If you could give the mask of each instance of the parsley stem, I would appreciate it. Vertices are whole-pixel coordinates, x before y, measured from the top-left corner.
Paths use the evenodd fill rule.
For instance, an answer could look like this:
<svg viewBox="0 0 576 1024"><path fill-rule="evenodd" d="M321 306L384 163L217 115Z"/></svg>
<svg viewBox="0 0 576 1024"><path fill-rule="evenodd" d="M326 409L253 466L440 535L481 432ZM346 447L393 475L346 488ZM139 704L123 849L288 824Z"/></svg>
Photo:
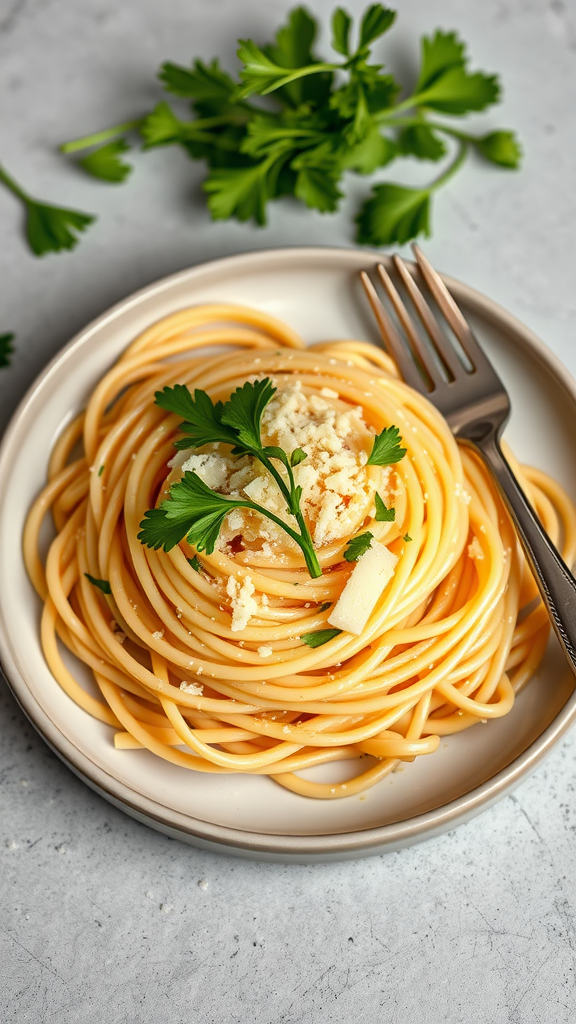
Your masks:
<svg viewBox="0 0 576 1024"><path fill-rule="evenodd" d="M64 143L59 148L60 152L65 153L70 153L98 145L125 133L132 130L138 129L145 118L138 118L100 131L93 134Z"/></svg>
<svg viewBox="0 0 576 1024"><path fill-rule="evenodd" d="M429 187L430 193L441 187L455 174L463 163L467 155L468 145L467 141L461 140L456 157L448 167Z"/></svg>
<svg viewBox="0 0 576 1024"><path fill-rule="evenodd" d="M7 172L4 167L0 164L0 180L11 192L25 203L30 202L30 197Z"/></svg>
<svg viewBox="0 0 576 1024"><path fill-rule="evenodd" d="M322 63L318 63L294 70L267 88L262 90L259 94L266 95L283 87L291 82L310 75L323 72L331 72L337 70L341 70L345 65Z"/></svg>

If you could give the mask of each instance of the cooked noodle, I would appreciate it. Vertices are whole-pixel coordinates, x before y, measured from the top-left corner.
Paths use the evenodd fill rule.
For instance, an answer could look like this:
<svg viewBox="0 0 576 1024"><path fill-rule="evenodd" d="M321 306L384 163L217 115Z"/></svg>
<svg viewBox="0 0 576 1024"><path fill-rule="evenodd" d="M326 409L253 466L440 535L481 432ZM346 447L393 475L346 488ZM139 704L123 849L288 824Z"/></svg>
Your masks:
<svg viewBox="0 0 576 1024"><path fill-rule="evenodd" d="M427 400L403 384L387 355L363 341L325 342L309 348L287 326L254 309L215 305L184 310L155 324L135 341L96 387L85 410L61 434L51 454L48 483L29 513L24 542L27 570L44 604L41 629L46 661L59 684L85 711L112 727L117 749L146 748L171 763L198 771L264 774L304 797L331 798L350 796L370 787L402 762L436 751L441 737L508 713L519 690L536 670L547 645L549 623L490 475L470 449L458 446L443 419ZM317 548L323 577L310 579L300 550L289 543L275 559L250 546L233 551L226 545L201 558L201 573L188 560L195 552L184 542L168 552L145 549L137 538L140 522L166 482L179 420L154 404L155 391L178 382L223 400L247 380L269 376L279 391L297 379L304 394L335 393L339 409L360 408L364 422L373 433L395 423L409 452L392 470L367 466L373 489L393 489L396 521L375 522L373 509L361 508L349 534ZM361 636L343 633L312 650L299 637L323 629L354 565L342 560L347 540L366 529L398 557L395 574L379 599ZM560 487L542 472L513 465L551 537L569 563L576 554L576 511ZM232 630L229 578L253 583L256 610L242 630ZM354 758L355 776L344 782L316 782L298 775L304 768ZM63 660L59 641L91 669L102 697L94 698L79 684ZM40 527L50 509L56 530L44 566L39 554ZM84 574L110 582L109 597L92 585Z"/></svg>

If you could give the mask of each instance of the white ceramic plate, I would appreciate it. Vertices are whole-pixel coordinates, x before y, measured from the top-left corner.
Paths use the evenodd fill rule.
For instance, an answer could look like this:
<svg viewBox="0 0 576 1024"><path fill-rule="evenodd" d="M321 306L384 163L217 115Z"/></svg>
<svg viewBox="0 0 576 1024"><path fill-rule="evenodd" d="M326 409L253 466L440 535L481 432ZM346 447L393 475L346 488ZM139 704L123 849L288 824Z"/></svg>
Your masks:
<svg viewBox="0 0 576 1024"><path fill-rule="evenodd" d="M520 696L511 715L445 740L436 754L409 764L364 794L336 801L312 801L288 792L264 777L198 775L165 762L144 751L116 751L110 728L90 718L65 695L46 668L39 641L39 603L25 573L19 542L27 510L43 483L50 449L66 422L83 406L91 389L135 335L157 319L191 304L222 301L256 306L284 320L311 342L327 338L377 338L358 279L358 270L372 267L376 255L356 250L299 248L256 253L220 260L174 275L128 298L85 329L47 367L21 403L6 434L0 456L0 660L14 695L47 743L85 782L127 813L175 837L223 851L270 859L310 861L352 857L396 849L453 827L499 798L535 767L576 717L574 680L553 640L540 671ZM447 281L511 391L513 414L506 436L519 458L551 471L576 498L572 428L576 415L576 386L558 361L529 330L481 295L456 282ZM336 766L315 770L328 778ZM81 665L77 668L87 687L91 685Z"/></svg>

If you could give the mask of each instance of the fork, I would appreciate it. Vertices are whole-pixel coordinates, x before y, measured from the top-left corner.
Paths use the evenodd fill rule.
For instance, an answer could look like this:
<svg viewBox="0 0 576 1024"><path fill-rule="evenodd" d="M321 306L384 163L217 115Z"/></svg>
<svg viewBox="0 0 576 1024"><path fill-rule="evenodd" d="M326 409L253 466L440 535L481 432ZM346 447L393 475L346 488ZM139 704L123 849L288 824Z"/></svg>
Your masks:
<svg viewBox="0 0 576 1024"><path fill-rule="evenodd" d="M387 351L396 363L406 383L419 392L425 394L444 416L455 436L478 452L491 470L514 524L556 633L572 669L576 674L576 580L541 525L502 451L500 441L503 429L510 415L510 400L505 388L443 281L418 247L414 244L413 249L420 276L457 340L470 366L466 366L438 320L405 262L395 254L393 264L431 344L426 344L418 327L384 266L378 263L378 274L405 335L404 340L380 298L368 274L363 270L360 275Z"/></svg>

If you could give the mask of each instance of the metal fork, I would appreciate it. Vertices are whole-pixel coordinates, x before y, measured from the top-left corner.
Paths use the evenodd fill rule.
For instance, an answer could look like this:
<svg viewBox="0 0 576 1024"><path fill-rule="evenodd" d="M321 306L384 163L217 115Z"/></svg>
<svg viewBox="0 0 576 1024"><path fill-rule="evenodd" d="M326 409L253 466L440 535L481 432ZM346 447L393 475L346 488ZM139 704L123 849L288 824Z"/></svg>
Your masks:
<svg viewBox="0 0 576 1024"><path fill-rule="evenodd" d="M503 384L475 338L462 313L441 278L415 244L413 249L420 275L459 343L470 365L466 366L438 321L407 266L397 255L393 257L394 266L432 345L426 344L390 276L382 264L377 266L378 274L406 337L402 338L365 271L361 272L361 279L378 323L385 346L397 365L406 383L429 398L444 416L456 437L478 451L492 472L507 506L555 630L572 669L576 674L576 580L541 525L501 450L500 437L510 414L510 400Z"/></svg>

